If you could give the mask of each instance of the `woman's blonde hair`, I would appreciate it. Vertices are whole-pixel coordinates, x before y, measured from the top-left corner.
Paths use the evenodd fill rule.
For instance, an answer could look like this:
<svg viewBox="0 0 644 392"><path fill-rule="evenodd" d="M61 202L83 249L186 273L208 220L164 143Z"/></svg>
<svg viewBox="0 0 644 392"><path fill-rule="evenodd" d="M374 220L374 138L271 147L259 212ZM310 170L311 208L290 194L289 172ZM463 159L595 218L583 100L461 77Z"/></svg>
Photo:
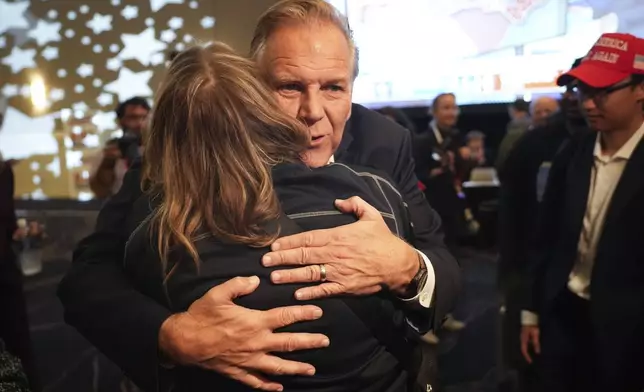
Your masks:
<svg viewBox="0 0 644 392"><path fill-rule="evenodd" d="M272 184L271 167L280 162L298 160L308 145L310 139L307 127L283 113L268 88L261 82L254 62L238 55L226 44L212 43L205 47L193 47L177 55L170 65L155 101L150 128L145 134L143 185L152 197L160 197L160 206L153 211L151 228L158 238L158 249L165 268L170 250L177 246L185 247L196 263L200 259L193 243L202 236L213 235L223 241L263 247L274 240L278 234L264 230L264 224L279 217L280 209Z"/></svg>

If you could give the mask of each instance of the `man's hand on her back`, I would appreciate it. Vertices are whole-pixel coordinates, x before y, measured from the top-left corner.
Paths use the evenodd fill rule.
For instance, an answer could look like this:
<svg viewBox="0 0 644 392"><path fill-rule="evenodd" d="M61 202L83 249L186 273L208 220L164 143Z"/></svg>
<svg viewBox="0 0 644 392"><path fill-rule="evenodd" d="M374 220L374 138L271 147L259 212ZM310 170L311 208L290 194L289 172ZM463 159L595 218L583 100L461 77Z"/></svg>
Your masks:
<svg viewBox="0 0 644 392"><path fill-rule="evenodd" d="M282 385L266 380L260 374L289 375L313 375L315 371L314 367L308 364L285 360L268 353L275 352L284 352L325 347L329 344L328 338L320 334L294 333L273 333L276 329L302 321L318 319L322 314L321 309L315 306L293 306L261 311L244 308L233 303L235 298L252 293L259 285L258 277L246 278L237 277L213 288L191 305L187 312L174 315L165 321L159 334L160 350L173 362L184 365L194 365L215 371L244 383L251 387L269 391L282 391Z"/></svg>

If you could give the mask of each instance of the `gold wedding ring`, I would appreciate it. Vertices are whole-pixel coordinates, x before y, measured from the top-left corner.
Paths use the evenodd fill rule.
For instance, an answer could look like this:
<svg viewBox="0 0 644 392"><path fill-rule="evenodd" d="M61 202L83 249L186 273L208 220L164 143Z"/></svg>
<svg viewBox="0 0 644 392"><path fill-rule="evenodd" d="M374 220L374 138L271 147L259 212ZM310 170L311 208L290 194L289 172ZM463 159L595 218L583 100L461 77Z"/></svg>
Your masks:
<svg viewBox="0 0 644 392"><path fill-rule="evenodd" d="M320 278L321 282L325 282L327 279L327 273L326 268L324 264L321 264L319 265L320 269Z"/></svg>

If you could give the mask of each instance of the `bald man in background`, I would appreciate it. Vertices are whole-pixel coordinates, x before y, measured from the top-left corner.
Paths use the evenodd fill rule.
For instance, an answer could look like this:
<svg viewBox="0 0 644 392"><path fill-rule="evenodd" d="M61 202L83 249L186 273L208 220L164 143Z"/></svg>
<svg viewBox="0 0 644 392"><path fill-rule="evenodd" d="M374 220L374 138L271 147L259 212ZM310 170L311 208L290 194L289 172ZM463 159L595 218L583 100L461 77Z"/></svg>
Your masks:
<svg viewBox="0 0 644 392"><path fill-rule="evenodd" d="M559 104L558 100L552 97L544 96L532 101L530 108L531 124L531 129L532 129L546 125L548 118L559 110Z"/></svg>
<svg viewBox="0 0 644 392"><path fill-rule="evenodd" d="M529 117L529 125L527 128L517 127L509 128L499 147L495 164L497 172L501 172L507 159L515 145L527 131L544 126L551 115L559 111L559 103L555 98L544 96L536 99L530 104Z"/></svg>

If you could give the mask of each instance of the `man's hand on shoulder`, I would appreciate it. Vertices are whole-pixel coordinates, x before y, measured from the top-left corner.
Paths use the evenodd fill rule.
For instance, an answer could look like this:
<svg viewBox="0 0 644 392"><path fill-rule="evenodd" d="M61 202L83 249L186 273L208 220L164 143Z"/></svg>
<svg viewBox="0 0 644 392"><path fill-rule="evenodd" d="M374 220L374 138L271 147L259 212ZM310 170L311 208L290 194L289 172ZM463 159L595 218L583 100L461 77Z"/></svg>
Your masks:
<svg viewBox="0 0 644 392"><path fill-rule="evenodd" d="M273 333L276 329L302 321L319 319L322 314L321 309L312 305L285 307L262 311L247 309L232 303L235 298L252 293L260 285L257 277L245 278L237 277L213 288L201 298L193 303L186 312L173 315L164 322L159 333L159 344L161 353L164 357L162 361L183 365L197 366L218 372L252 387L268 391L282 391L282 385L265 379L259 374L292 375L313 375L316 369L308 364L285 360L269 354L273 352L284 352L325 347L329 344L328 338L320 334L296 333Z"/></svg>

